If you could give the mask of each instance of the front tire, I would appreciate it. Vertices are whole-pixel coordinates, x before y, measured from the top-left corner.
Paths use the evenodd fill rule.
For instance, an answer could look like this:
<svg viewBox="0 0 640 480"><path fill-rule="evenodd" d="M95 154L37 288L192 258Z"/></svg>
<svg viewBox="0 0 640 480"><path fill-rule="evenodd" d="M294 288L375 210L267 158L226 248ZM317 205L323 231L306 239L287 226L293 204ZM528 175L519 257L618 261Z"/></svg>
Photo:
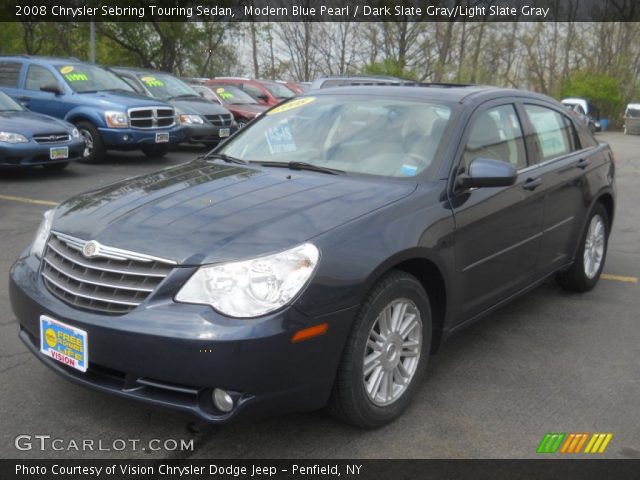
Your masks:
<svg viewBox="0 0 640 480"><path fill-rule="evenodd" d="M414 277L402 271L392 271L384 276L367 295L356 318L345 347L328 406L329 413L338 419L362 428L376 428L395 420L408 406L418 387L425 371L430 350L432 327L431 311L428 296L420 282Z"/></svg>
<svg viewBox="0 0 640 480"><path fill-rule="evenodd" d="M596 203L587 221L586 228L581 237L579 246L574 263L569 270L558 275L556 280L563 288L570 291L583 292L590 290L597 284L604 266L608 244L609 228L609 218L606 210L601 203Z"/></svg>
<svg viewBox="0 0 640 480"><path fill-rule="evenodd" d="M91 123L87 121L80 121L75 124L85 141L85 149L83 153L83 157L81 161L87 163L99 163L103 161L106 153L106 150L100 134L96 127Z"/></svg>

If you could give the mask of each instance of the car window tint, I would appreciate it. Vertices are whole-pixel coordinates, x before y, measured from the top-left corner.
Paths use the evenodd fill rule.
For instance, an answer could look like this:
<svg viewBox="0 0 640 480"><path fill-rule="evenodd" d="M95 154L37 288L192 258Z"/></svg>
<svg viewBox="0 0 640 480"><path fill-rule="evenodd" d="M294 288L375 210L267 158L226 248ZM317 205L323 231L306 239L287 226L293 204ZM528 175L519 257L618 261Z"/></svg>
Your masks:
<svg viewBox="0 0 640 480"><path fill-rule="evenodd" d="M0 86L6 87L17 88L19 80L19 75L21 70L22 64L18 62L0 62Z"/></svg>
<svg viewBox="0 0 640 480"><path fill-rule="evenodd" d="M576 149L575 140L575 134L571 122L568 118L552 109L536 105L525 105L525 109L537 136L540 149L541 160L546 161L569 153Z"/></svg>
<svg viewBox="0 0 640 480"><path fill-rule="evenodd" d="M206 99L219 103L221 103L220 102L213 92L208 89L208 88L197 86L192 86L193 89L200 94Z"/></svg>
<svg viewBox="0 0 640 480"><path fill-rule="evenodd" d="M59 84L54 75L50 71L43 67L38 65L32 65L28 68L25 86L25 89L39 91L42 86L49 85L59 85Z"/></svg>
<svg viewBox="0 0 640 480"><path fill-rule="evenodd" d="M520 123L514 106L510 104L492 108L484 111L474 118L463 156L466 172L472 160L476 158L487 158L499 160L510 163L517 168L524 168L527 164L523 135Z"/></svg>

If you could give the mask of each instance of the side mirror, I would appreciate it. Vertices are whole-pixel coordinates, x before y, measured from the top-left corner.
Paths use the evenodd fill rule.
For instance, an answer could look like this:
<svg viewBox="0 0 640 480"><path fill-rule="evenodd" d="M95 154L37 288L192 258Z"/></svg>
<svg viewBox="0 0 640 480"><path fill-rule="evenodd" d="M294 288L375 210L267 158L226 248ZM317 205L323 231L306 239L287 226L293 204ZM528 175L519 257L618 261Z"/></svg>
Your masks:
<svg viewBox="0 0 640 480"><path fill-rule="evenodd" d="M60 86L56 84L44 84L46 85L41 85L40 88L41 91L53 93L57 95L61 95L63 92Z"/></svg>
<svg viewBox="0 0 640 480"><path fill-rule="evenodd" d="M257 97L260 101L265 102L269 101L268 100L268 96L265 94L259 94L261 95L257 95Z"/></svg>
<svg viewBox="0 0 640 480"><path fill-rule="evenodd" d="M205 95L203 91L199 91L198 94L199 96L205 98Z"/></svg>
<svg viewBox="0 0 640 480"><path fill-rule="evenodd" d="M515 167L509 163L495 159L483 158L475 158L470 164L468 173L459 175L456 181L456 185L460 188L466 189L473 188L500 187L512 186L517 181L517 171Z"/></svg>

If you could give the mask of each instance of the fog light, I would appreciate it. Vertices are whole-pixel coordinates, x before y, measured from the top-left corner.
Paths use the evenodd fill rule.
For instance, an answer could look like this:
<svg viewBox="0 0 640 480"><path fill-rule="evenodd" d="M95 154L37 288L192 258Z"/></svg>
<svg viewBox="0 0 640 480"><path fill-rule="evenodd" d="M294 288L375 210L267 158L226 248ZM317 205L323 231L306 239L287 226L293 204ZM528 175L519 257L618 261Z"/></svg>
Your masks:
<svg viewBox="0 0 640 480"><path fill-rule="evenodd" d="M123 137L123 141L128 141L130 137L128 135L124 135Z"/></svg>
<svg viewBox="0 0 640 480"><path fill-rule="evenodd" d="M219 388L215 388L212 395L214 406L219 410L226 413L231 411L234 407L234 403L232 397L225 391Z"/></svg>

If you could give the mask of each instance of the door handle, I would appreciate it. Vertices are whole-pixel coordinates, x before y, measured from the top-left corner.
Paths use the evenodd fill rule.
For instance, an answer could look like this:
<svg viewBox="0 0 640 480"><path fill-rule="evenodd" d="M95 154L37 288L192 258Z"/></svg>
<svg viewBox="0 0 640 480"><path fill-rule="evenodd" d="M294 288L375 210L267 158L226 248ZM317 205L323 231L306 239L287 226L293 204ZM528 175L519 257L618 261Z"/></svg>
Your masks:
<svg viewBox="0 0 640 480"><path fill-rule="evenodd" d="M590 159L580 158L575 165L576 168L585 169L590 163Z"/></svg>
<svg viewBox="0 0 640 480"><path fill-rule="evenodd" d="M539 186L542 184L542 178L540 177L537 177L533 178L528 178L523 185L522 189L529 190L534 190Z"/></svg>

